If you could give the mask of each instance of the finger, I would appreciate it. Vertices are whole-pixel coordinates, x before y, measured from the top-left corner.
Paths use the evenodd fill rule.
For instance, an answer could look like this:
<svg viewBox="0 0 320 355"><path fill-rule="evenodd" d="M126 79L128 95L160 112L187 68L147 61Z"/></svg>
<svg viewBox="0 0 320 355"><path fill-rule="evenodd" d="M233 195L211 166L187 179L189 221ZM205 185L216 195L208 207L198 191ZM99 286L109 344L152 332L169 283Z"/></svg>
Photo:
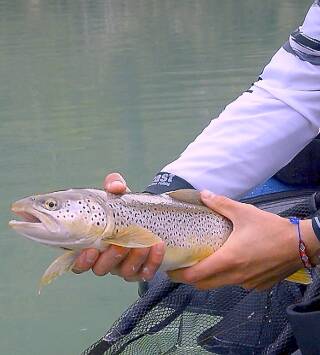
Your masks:
<svg viewBox="0 0 320 355"><path fill-rule="evenodd" d="M150 248L137 248L135 249L131 249L128 255L124 261L122 263L117 273L121 276L126 280L128 280L133 277L137 275L140 271L140 269L143 264L147 259L149 252Z"/></svg>
<svg viewBox="0 0 320 355"><path fill-rule="evenodd" d="M111 173L106 176L104 182L104 187L106 191L116 194L122 194L130 191L128 188L124 179L119 173Z"/></svg>
<svg viewBox="0 0 320 355"><path fill-rule="evenodd" d="M272 288L278 281L277 279L272 279L274 280L270 280L267 282L265 282L256 286L255 289L259 291L264 291Z"/></svg>
<svg viewBox="0 0 320 355"><path fill-rule="evenodd" d="M130 249L112 245L106 250L102 253L101 252L100 256L94 265L92 269L94 273L98 276L103 276L110 272L113 269L119 265L127 255Z"/></svg>
<svg viewBox="0 0 320 355"><path fill-rule="evenodd" d="M202 280L213 277L214 274L216 278L221 274L225 275L226 272L232 271L236 268L235 261L236 259L232 257L231 253L226 251L226 247L220 249L213 254L203 260L195 265L191 267L179 269L167 272L168 276L174 281L179 282L190 284L194 284Z"/></svg>
<svg viewBox="0 0 320 355"><path fill-rule="evenodd" d="M165 242L161 242L151 247L149 253L148 257L142 268L142 272L140 274L141 279L144 281L148 281L152 279L160 266L163 260L165 252Z"/></svg>
<svg viewBox="0 0 320 355"><path fill-rule="evenodd" d="M288 270L288 265L284 265L280 268L279 266L276 270L267 273L267 274L264 272L254 276L254 277L247 279L242 285L243 287L248 288L266 289L278 282L282 281L292 274L296 271L296 268L290 268L290 270Z"/></svg>
<svg viewBox="0 0 320 355"><path fill-rule="evenodd" d="M99 256L99 251L96 249L87 249L82 251L82 252L77 258L73 267L72 271L76 273L81 273L85 271L88 271L94 264L98 258Z"/></svg>
<svg viewBox="0 0 320 355"><path fill-rule="evenodd" d="M240 285L243 281L242 275L239 273L231 272L227 272L225 273L221 273L212 277L205 279L195 283L194 284L195 287L200 290L204 290L222 287L222 286L233 285Z"/></svg>
<svg viewBox="0 0 320 355"><path fill-rule="evenodd" d="M201 192L201 198L204 204L208 207L228 218L232 220L239 211L239 207L243 206L245 205L241 203L230 199L224 196L218 196L207 190L205 190Z"/></svg>

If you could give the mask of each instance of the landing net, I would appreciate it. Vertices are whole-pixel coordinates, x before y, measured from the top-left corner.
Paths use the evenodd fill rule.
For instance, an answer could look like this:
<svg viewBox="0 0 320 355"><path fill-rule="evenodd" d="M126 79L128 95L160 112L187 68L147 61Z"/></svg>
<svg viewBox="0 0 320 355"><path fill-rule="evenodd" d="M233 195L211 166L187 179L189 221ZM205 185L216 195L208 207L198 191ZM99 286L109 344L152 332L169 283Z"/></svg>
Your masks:
<svg viewBox="0 0 320 355"><path fill-rule="evenodd" d="M248 291L236 286L231 286L205 291L199 291L187 285L173 283L162 274L158 274L152 282L148 283L138 300L126 310L101 339L84 351L83 355L149 355L179 354L183 355L206 354L252 355L275 354L290 354L298 348L286 315L286 308L291 304L310 299L320 293L320 278L316 269L312 271L313 283L308 286L299 285L285 281L279 283L269 290L264 292ZM260 197L248 199L244 202L256 204L258 207L285 217L294 216L305 218L315 214L317 210L316 202L319 194L308 190L301 192L275 193Z"/></svg>

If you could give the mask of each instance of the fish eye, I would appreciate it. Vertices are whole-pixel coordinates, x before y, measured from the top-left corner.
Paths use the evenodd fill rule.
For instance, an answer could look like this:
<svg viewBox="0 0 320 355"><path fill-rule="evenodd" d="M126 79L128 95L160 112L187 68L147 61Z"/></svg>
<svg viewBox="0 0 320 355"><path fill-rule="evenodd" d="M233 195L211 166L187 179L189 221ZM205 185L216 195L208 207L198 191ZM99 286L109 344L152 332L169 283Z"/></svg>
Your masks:
<svg viewBox="0 0 320 355"><path fill-rule="evenodd" d="M46 200L44 204L45 208L49 210L56 210L58 208L58 204L56 200L52 198L50 198Z"/></svg>

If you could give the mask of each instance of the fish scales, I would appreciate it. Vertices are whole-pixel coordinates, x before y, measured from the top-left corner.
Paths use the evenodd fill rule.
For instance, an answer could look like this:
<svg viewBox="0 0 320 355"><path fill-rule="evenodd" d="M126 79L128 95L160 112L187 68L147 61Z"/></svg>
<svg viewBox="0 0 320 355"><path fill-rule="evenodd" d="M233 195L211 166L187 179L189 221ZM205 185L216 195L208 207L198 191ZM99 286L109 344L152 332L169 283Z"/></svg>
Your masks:
<svg viewBox="0 0 320 355"><path fill-rule="evenodd" d="M207 207L196 206L176 201L166 196L159 196L130 194L114 200L107 200L106 203L114 212L115 230L115 234L124 227L132 225L138 225L151 231L165 241L168 247L173 247L190 248L196 246L211 246L215 250L223 245L231 231L231 225L225 218L211 211Z"/></svg>
<svg viewBox="0 0 320 355"><path fill-rule="evenodd" d="M169 193L158 195L130 193L119 196L96 189L72 189L40 195L32 196L15 202L12 206L13 212L22 217L22 221L10 221L10 226L24 236L39 243L67 250L65 254L57 258L48 268L41 279L40 285L44 285L49 283L58 276L69 270L73 267L76 258L84 248L92 247L103 251L111 244L132 248L139 247L149 247L163 240L166 245L166 250L161 268L166 271L195 264L222 246L232 231L232 224L224 217L212 211L200 204L187 203L178 198L179 194L172 198ZM191 193L185 191L183 196L196 194L199 201L199 193L195 191Z"/></svg>
<svg viewBox="0 0 320 355"><path fill-rule="evenodd" d="M28 238L39 243L67 250L64 254L59 257L47 268L40 281L40 287L49 283L64 272L71 270L77 257L84 248L96 248L102 251L112 244L130 248L149 247L163 240L166 245L166 250L162 264L161 269L165 271L193 265L211 254L222 246L232 232L232 223L227 219L204 206L200 202L199 192L192 190L181 190L158 195L130 193L119 196L96 189L72 189L40 195L31 196L15 202L12 206L12 211L22 217L22 221L11 220L8 224L19 233ZM307 284L311 280L302 272L292 275L292 281Z"/></svg>

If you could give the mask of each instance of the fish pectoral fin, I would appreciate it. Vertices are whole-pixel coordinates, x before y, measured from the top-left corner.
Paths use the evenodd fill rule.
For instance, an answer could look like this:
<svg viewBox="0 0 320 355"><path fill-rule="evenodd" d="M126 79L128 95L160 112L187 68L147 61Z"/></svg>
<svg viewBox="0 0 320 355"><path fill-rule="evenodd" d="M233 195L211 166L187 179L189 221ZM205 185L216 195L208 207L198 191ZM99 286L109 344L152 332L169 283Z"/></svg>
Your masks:
<svg viewBox="0 0 320 355"><path fill-rule="evenodd" d="M69 251L60 256L51 263L42 276L40 280L38 292L40 295L42 287L49 284L56 278L66 272L70 271L72 268L74 264L76 258L79 254L79 252L73 251Z"/></svg>
<svg viewBox="0 0 320 355"><path fill-rule="evenodd" d="M306 269L300 269L298 271L286 278L286 280L292 282L307 285L311 283L312 283L312 279L310 271Z"/></svg>
<svg viewBox="0 0 320 355"><path fill-rule="evenodd" d="M139 248L150 247L162 241L159 237L149 230L142 227L133 225L133 226L126 227L120 230L111 238L106 238L102 240L106 243L116 245L129 248Z"/></svg>
<svg viewBox="0 0 320 355"><path fill-rule="evenodd" d="M195 205L204 206L201 199L199 191L191 189L181 189L175 191L167 192L167 196L168 195L172 198L178 201L183 202L189 203Z"/></svg>

